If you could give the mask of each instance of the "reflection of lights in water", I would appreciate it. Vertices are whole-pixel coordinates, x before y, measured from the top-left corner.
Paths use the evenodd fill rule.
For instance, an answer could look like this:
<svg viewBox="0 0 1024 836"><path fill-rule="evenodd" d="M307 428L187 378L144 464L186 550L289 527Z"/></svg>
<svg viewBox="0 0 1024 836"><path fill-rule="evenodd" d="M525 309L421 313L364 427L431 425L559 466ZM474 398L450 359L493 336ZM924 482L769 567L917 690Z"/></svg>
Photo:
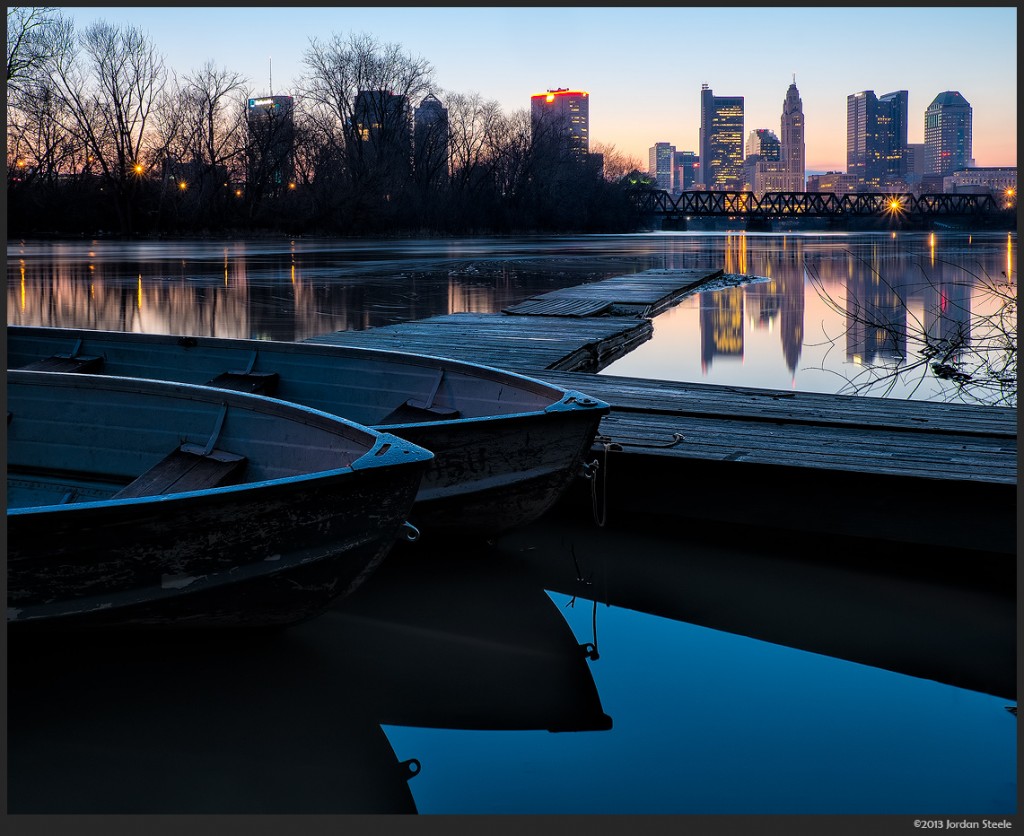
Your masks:
<svg viewBox="0 0 1024 836"><path fill-rule="evenodd" d="M20 271L21 275L20 294L21 309L23 313L26 308L26 294L25 271L24 265L22 265Z"/></svg>
<svg viewBox="0 0 1024 836"><path fill-rule="evenodd" d="M1007 268L1006 272L1008 281L1012 281L1012 265L1013 261L1012 254L1012 234L1009 234L1007 240Z"/></svg>
<svg viewBox="0 0 1024 836"><path fill-rule="evenodd" d="M142 308L143 300L142 278L140 274L138 278L137 291L137 304L140 311Z"/></svg>

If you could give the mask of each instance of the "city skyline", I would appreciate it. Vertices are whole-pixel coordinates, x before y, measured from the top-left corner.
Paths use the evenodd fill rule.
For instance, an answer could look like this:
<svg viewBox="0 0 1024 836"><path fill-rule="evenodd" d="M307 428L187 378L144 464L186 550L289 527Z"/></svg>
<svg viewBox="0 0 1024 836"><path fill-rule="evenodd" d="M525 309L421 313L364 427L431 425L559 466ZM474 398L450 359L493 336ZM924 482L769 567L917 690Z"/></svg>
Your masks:
<svg viewBox="0 0 1024 836"><path fill-rule="evenodd" d="M210 61L247 77L254 95L297 95L303 55L313 37L325 39L336 33L366 33L428 60L435 68L436 93L474 93L498 102L507 113L529 109L531 96L560 86L590 92L590 145L610 146L646 165L649 147L666 141L681 151L698 150L701 84L707 84L719 95L745 98L745 129L778 129L780 110L794 75L804 104L807 172L846 170L846 96L862 90L909 90L909 143L924 142L924 111L936 95L946 90L959 90L974 108L974 157L978 166L1016 166L1016 9L1011 7L909 9L885 9L885 38L877 38L878 18L873 9L752 9L659 8L659 32L674 33L664 47L645 42L645 9L587 8L403 8L401 14L382 16L380 7L298 8L263 7L192 9L187 16L175 7L60 7L81 28L99 20L135 25L145 31L179 77ZM754 32L765 46L737 48L736 38L709 39L707 32ZM980 51L964 45L964 31L983 34L990 47ZM836 39L842 35L854 60L836 61ZM948 60L952 51L970 48L971 61Z"/></svg>

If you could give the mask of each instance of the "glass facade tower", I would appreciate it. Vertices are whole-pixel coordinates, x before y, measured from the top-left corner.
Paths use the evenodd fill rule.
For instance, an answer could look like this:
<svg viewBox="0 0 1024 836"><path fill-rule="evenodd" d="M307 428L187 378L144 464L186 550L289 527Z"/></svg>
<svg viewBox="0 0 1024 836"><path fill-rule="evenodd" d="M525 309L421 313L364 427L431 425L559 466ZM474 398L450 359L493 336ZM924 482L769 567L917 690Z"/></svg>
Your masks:
<svg viewBox="0 0 1024 836"><path fill-rule="evenodd" d="M937 96L925 111L925 169L928 174L947 175L954 171L967 168L972 164L972 107L958 91L945 91Z"/></svg>
<svg viewBox="0 0 1024 836"><path fill-rule="evenodd" d="M701 116L699 141L700 181L706 190L739 191L743 184L744 100L742 96L715 96L708 85L704 84L701 91Z"/></svg>

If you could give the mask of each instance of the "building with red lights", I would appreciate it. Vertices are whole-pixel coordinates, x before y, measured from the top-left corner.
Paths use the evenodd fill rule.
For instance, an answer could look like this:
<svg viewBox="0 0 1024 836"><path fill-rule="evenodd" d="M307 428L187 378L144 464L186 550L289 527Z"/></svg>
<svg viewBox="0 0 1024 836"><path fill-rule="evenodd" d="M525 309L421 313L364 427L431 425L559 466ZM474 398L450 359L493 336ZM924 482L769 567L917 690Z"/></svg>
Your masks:
<svg viewBox="0 0 1024 836"><path fill-rule="evenodd" d="M589 154L589 92L559 88L548 90L544 93L536 94L531 97L531 125L535 142L543 136L558 137L564 141L569 154L582 160Z"/></svg>

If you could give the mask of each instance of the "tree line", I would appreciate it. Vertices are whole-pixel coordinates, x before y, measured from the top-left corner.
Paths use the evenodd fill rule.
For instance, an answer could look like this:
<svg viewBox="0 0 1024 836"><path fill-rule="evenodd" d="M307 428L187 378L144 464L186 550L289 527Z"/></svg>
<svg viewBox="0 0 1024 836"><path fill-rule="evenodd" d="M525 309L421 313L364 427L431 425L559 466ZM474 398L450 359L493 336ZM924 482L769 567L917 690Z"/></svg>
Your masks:
<svg viewBox="0 0 1024 836"><path fill-rule="evenodd" d="M7 8L7 105L8 234L21 236L96 234L99 230L121 235L259 233L358 235L633 231L639 222L625 191L641 164L609 146L595 145L587 158L567 152L559 125L534 126L526 109L510 113L480 94L438 90L430 62L367 34L340 34L310 39L287 120L248 120L248 101L255 96L248 79L211 61L180 76L168 66L150 38L136 26L99 21L79 31L52 7ZM375 130L365 130L367 91L388 91L410 107L433 95L447 111L442 136L412 136L408 108L369 114ZM287 180L281 179L281 153L287 153Z"/></svg>

